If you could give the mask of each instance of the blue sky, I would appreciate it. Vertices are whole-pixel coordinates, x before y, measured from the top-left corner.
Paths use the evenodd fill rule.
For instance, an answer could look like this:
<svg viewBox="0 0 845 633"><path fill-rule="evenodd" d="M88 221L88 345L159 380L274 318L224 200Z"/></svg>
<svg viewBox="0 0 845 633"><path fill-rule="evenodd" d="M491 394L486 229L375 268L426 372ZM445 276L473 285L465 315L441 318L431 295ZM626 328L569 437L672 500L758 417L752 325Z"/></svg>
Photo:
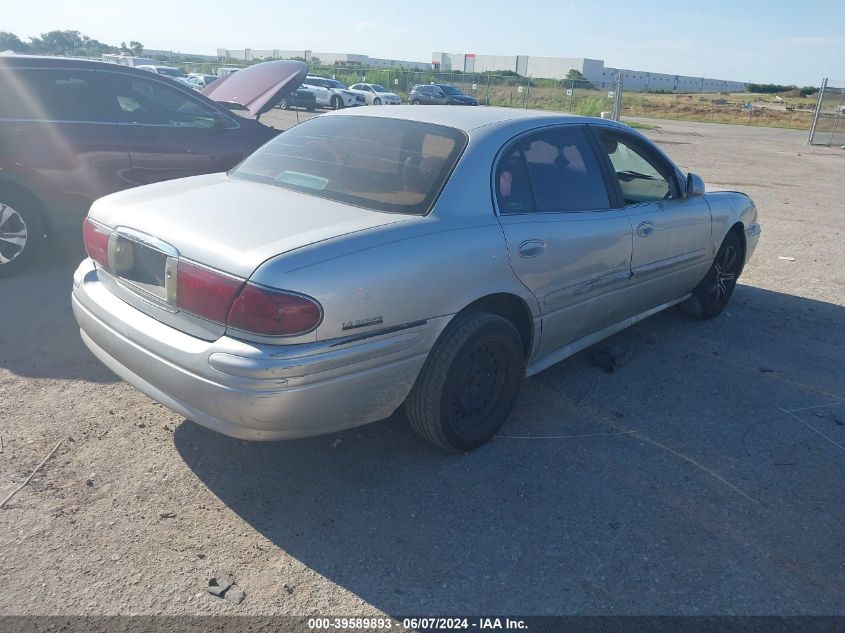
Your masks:
<svg viewBox="0 0 845 633"><path fill-rule="evenodd" d="M214 55L217 47L299 49L360 53L376 57L429 61L432 51L511 55L520 54L603 59L608 66L733 80L817 85L823 76L845 80L845 0L716 0L708 2L585 0L554 2L542 0L415 0L327 0L303 2L207 0L203 2L84 0L78 3L43 1L0 0L0 30L9 30L23 37L54 29L74 29L111 44L138 39L148 47Z"/></svg>

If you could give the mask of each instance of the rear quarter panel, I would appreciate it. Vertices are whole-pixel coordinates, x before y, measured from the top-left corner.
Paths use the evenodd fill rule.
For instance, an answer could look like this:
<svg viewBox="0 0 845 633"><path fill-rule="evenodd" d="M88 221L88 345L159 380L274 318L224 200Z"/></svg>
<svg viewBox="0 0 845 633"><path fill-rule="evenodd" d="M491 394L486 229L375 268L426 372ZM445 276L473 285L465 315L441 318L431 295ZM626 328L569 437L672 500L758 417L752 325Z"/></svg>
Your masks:
<svg viewBox="0 0 845 633"><path fill-rule="evenodd" d="M317 299L324 308L324 320L315 333L317 340L325 340L454 314L481 297L496 293L516 294L526 302L534 315L539 314L536 301L515 276L509 262L501 229L495 220L484 223L465 223L443 222L433 215L333 240L331 246L317 244L273 259L259 268L251 279L257 283L304 293ZM372 319L380 322L371 326L352 328L348 324Z"/></svg>

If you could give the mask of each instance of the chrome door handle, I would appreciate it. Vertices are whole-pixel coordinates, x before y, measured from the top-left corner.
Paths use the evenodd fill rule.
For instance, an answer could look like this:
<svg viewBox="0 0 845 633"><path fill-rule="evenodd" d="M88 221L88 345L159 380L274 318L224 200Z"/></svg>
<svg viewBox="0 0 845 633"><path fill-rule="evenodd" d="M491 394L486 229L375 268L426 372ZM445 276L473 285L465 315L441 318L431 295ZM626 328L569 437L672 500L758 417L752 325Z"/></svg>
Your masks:
<svg viewBox="0 0 845 633"><path fill-rule="evenodd" d="M543 253L547 245L541 240L534 240L528 240L521 243L518 248L519 256L523 258L532 258L537 257Z"/></svg>

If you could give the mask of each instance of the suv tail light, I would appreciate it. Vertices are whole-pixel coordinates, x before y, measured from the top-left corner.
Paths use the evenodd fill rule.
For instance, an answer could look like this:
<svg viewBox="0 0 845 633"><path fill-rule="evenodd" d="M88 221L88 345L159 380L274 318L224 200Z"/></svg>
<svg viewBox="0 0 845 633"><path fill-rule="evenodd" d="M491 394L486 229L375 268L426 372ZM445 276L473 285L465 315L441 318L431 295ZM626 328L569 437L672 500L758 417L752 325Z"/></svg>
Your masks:
<svg viewBox="0 0 845 633"><path fill-rule="evenodd" d="M221 324L225 323L231 306L244 284L244 280L194 264L185 260L179 260L177 267L177 307L191 313Z"/></svg>
<svg viewBox="0 0 845 633"><path fill-rule="evenodd" d="M287 336L306 333L316 328L322 320L322 309L316 301L305 296L282 291L278 291L247 283L232 306L228 316L227 326L252 333L271 336Z"/></svg>
<svg viewBox="0 0 845 633"><path fill-rule="evenodd" d="M85 247L88 256L103 267L109 269L109 242L111 234L111 230L94 222L87 216L83 222L83 235Z"/></svg>

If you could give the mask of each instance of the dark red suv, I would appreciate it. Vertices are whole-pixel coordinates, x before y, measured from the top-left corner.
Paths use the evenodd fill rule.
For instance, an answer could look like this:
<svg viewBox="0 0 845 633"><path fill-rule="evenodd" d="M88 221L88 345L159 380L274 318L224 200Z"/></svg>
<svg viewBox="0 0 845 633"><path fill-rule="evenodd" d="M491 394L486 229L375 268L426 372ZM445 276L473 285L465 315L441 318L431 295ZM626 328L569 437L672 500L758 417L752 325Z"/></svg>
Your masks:
<svg viewBox="0 0 845 633"><path fill-rule="evenodd" d="M301 62L268 62L252 66L207 85L201 93L167 77L114 64L68 59L9 55L0 57L0 277L15 274L33 260L46 234L80 234L81 221L94 199L119 190L163 180L228 170L257 148L279 132L262 124L256 119L302 82L308 68Z"/></svg>

